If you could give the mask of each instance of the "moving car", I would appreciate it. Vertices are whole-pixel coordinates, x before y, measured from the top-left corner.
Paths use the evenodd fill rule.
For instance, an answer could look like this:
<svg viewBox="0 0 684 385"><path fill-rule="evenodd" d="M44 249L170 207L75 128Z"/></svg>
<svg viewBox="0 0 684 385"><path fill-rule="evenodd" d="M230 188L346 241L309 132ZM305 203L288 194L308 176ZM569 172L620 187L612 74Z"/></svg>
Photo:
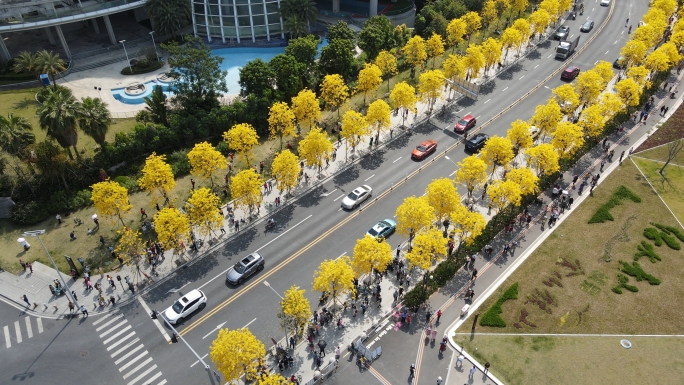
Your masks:
<svg viewBox="0 0 684 385"><path fill-rule="evenodd" d="M381 241L388 237L390 235L395 232L396 228L396 222L391 219L386 219L379 222L370 229L367 234Z"/></svg>
<svg viewBox="0 0 684 385"><path fill-rule="evenodd" d="M473 152L479 152L485 144L490 137L486 134L482 133L478 133L470 139L465 143L465 147L466 151Z"/></svg>
<svg viewBox="0 0 684 385"><path fill-rule="evenodd" d="M569 36L569 32L570 28L569 26L561 26L557 31L553 38L556 40L564 40Z"/></svg>
<svg viewBox="0 0 684 385"><path fill-rule="evenodd" d="M588 32L592 30L594 25L594 21L590 20L588 20L581 26L580 31L583 32Z"/></svg>
<svg viewBox="0 0 684 385"><path fill-rule="evenodd" d="M575 66L569 66L562 72L561 77L562 79L571 80L572 80L577 77L577 76L580 72L580 68Z"/></svg>
<svg viewBox="0 0 684 385"><path fill-rule="evenodd" d="M182 323L183 319L197 310L203 310L206 306L207 298L201 290L196 289L189 292L184 296L178 300L170 307L164 311L164 317L172 324Z"/></svg>
<svg viewBox="0 0 684 385"><path fill-rule="evenodd" d="M470 129L475 126L476 122L476 120L474 116L470 115L467 115L457 122L454 128L454 132L461 133L462 133Z"/></svg>
<svg viewBox="0 0 684 385"><path fill-rule="evenodd" d="M229 269L226 275L226 281L234 285L238 285L243 283L245 279L259 271L263 270L265 262L262 256L256 252L254 252L243 259Z"/></svg>
<svg viewBox="0 0 684 385"><path fill-rule="evenodd" d="M610 4L610 0L601 0L600 5L603 6L609 6Z"/></svg>
<svg viewBox="0 0 684 385"><path fill-rule="evenodd" d="M619 56L613 63L613 68L618 69L624 69L625 65L624 60L623 61L624 57L623 56Z"/></svg>
<svg viewBox="0 0 684 385"><path fill-rule="evenodd" d="M355 208L367 199L372 195L372 188L366 184L355 189L351 192L342 200L341 205L342 208L351 210Z"/></svg>
<svg viewBox="0 0 684 385"><path fill-rule="evenodd" d="M412 151L411 157L412 159L421 160L423 159L432 153L436 151L437 147L437 142L431 139L424 141Z"/></svg>

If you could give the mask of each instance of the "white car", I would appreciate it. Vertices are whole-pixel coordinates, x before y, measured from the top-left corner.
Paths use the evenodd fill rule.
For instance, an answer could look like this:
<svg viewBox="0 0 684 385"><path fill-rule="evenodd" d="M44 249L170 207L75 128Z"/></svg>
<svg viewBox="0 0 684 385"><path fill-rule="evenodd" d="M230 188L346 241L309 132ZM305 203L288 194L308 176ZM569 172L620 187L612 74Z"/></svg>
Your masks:
<svg viewBox="0 0 684 385"><path fill-rule="evenodd" d="M189 292L184 296L175 302L172 306L165 310L164 317L172 324L181 323L183 319L197 310L203 310L206 306L207 298L201 290L196 289Z"/></svg>
<svg viewBox="0 0 684 385"><path fill-rule="evenodd" d="M600 5L603 6L608 6L610 4L610 0L601 0Z"/></svg>
<svg viewBox="0 0 684 385"><path fill-rule="evenodd" d="M345 197L342 201L341 206L342 208L351 210L357 207L364 201L369 198L372 194L372 188L366 184L355 189Z"/></svg>

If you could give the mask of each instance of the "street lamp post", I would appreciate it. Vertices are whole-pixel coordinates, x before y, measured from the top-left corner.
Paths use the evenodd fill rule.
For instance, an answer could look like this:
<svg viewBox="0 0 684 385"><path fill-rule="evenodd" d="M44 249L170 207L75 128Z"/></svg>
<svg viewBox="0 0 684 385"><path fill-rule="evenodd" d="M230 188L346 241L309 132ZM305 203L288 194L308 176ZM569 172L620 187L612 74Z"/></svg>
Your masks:
<svg viewBox="0 0 684 385"><path fill-rule="evenodd" d="M184 343L186 346L203 366L209 373L211 369L210 367L189 344L177 331L173 326L166 318L163 313L157 313L163 319L165 323L173 332L176 338ZM218 374L214 370L213 375L219 380Z"/></svg>
<svg viewBox="0 0 684 385"><path fill-rule="evenodd" d="M283 296L278 292L270 285L268 281L263 281L263 284L271 289L281 300L282 301L284 300ZM285 331L285 343L288 344L287 335L287 331ZM281 317L285 317L284 313Z"/></svg>
<svg viewBox="0 0 684 385"><path fill-rule="evenodd" d="M128 57L126 47L125 49L125 44L124 44L126 40L121 40L120 42L122 45L124 49L125 54L129 68L129 69L132 75L133 73L132 68L130 64L130 61Z"/></svg>
<svg viewBox="0 0 684 385"><path fill-rule="evenodd" d="M161 60L159 58L159 57L155 42L154 37L153 35L155 31L152 31L149 33L152 39L154 48L155 49L155 53L157 57L157 61Z"/></svg>
<svg viewBox="0 0 684 385"><path fill-rule="evenodd" d="M43 228L43 230L39 230L27 231L22 234L25 236L29 236L36 237L39 241L45 252L51 262L61 281L65 288L69 288L61 273L57 267L54 261L49 252L41 240L40 235L46 232ZM79 304L73 296L70 290L65 290L77 308L80 308Z"/></svg>

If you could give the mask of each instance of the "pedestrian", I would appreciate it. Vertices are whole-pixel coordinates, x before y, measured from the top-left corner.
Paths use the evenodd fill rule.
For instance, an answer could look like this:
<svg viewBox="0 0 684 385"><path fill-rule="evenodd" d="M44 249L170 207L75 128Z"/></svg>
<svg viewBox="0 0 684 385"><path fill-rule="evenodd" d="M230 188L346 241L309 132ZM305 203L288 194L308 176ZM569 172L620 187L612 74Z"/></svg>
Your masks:
<svg viewBox="0 0 684 385"><path fill-rule="evenodd" d="M426 323L429 323L432 315L430 311L428 310L426 314Z"/></svg>
<svg viewBox="0 0 684 385"><path fill-rule="evenodd" d="M471 268L474 268L475 263L476 259L476 254L472 254L470 257L470 264ZM491 251L489 251L489 252L491 256Z"/></svg>
<svg viewBox="0 0 684 385"><path fill-rule="evenodd" d="M76 239L74 231L71 231L70 234L70 240L72 241Z"/></svg>
<svg viewBox="0 0 684 385"><path fill-rule="evenodd" d="M70 301L69 300L68 305L70 313L73 313L75 309L75 305Z"/></svg>
<svg viewBox="0 0 684 385"><path fill-rule="evenodd" d="M339 360L339 359L341 355L341 351L339 346L337 346L334 351L335 355L335 360Z"/></svg>
<svg viewBox="0 0 684 385"><path fill-rule="evenodd" d="M78 301L77 295L76 295L75 291L71 291L71 294L75 301Z"/></svg>
<svg viewBox="0 0 684 385"><path fill-rule="evenodd" d="M619 158L619 164L621 164L624 156L625 155L625 151L622 151Z"/></svg>
<svg viewBox="0 0 684 385"><path fill-rule="evenodd" d="M626 19L625 27L627 27L629 22L629 18Z"/></svg>
<svg viewBox="0 0 684 385"><path fill-rule="evenodd" d="M99 228L99 219L97 218L93 218L93 220L96 226L96 228Z"/></svg>
<svg viewBox="0 0 684 385"><path fill-rule="evenodd" d="M61 215L57 214L56 217L55 217L58 223L58 225L61 225L62 221Z"/></svg>
<svg viewBox="0 0 684 385"><path fill-rule="evenodd" d="M191 181L192 188L194 191L195 187L195 183L194 179L191 178L190 182Z"/></svg>
<svg viewBox="0 0 684 385"><path fill-rule="evenodd" d="M601 162L600 167L600 172L603 172L603 169L606 161L605 160L604 158Z"/></svg>
<svg viewBox="0 0 684 385"><path fill-rule="evenodd" d="M665 107L664 114L665 115L668 113L669 109L669 107Z"/></svg>
<svg viewBox="0 0 684 385"><path fill-rule="evenodd" d="M442 378L440 375L437 380L437 385L442 385ZM440 348L440 351L444 350Z"/></svg>
<svg viewBox="0 0 684 385"><path fill-rule="evenodd" d="M81 305L80 309L82 313L82 315L86 316L87 318L89 314L88 313L87 308L83 305Z"/></svg>
<svg viewBox="0 0 684 385"><path fill-rule="evenodd" d="M611 150L608 157L608 161L611 162L612 162L614 154L614 150Z"/></svg>
<svg viewBox="0 0 684 385"><path fill-rule="evenodd" d="M602 147L605 148L606 148L607 144L607 142L608 138L606 137L605 137L602 143Z"/></svg>
<svg viewBox="0 0 684 385"><path fill-rule="evenodd" d="M484 366L484 372L482 373L486 374L488 371L490 367L490 363L488 362L486 362Z"/></svg>
<svg viewBox="0 0 684 385"><path fill-rule="evenodd" d="M663 86L663 90L665 90L667 87L669 83L670 82L666 81Z"/></svg>
<svg viewBox="0 0 684 385"><path fill-rule="evenodd" d="M236 220L235 223L235 231L238 232L239 232L239 221Z"/></svg>
<svg viewBox="0 0 684 385"><path fill-rule="evenodd" d="M262 160L259 165L260 171L260 173L263 173L264 167L264 163Z"/></svg>
<svg viewBox="0 0 684 385"><path fill-rule="evenodd" d="M115 305L115 301L116 301L114 296L112 294L109 299L109 301L113 307Z"/></svg>
<svg viewBox="0 0 684 385"><path fill-rule="evenodd" d="M410 378L414 377L415 373L415 364L411 364L410 369L410 373L409 378Z"/></svg>
<svg viewBox="0 0 684 385"><path fill-rule="evenodd" d="M24 294L22 298L24 302L26 302L29 307L31 306L31 304L26 294Z"/></svg>
<svg viewBox="0 0 684 385"><path fill-rule="evenodd" d="M489 257L491 257L492 251L493 253L493 247L489 244L485 246L485 250Z"/></svg>
<svg viewBox="0 0 684 385"><path fill-rule="evenodd" d="M473 365L471 369L469 371L469 379L473 379L473 377L476 371L476 366Z"/></svg>
<svg viewBox="0 0 684 385"><path fill-rule="evenodd" d="M464 355L461 353L457 358L457 365L460 365L461 369L463 367Z"/></svg>
<svg viewBox="0 0 684 385"><path fill-rule="evenodd" d="M28 267L29 269L31 274L33 274L32 263L28 262L26 264L27 269Z"/></svg>
<svg viewBox="0 0 684 385"><path fill-rule="evenodd" d="M471 280L475 280L477 277L478 270L475 268L473 268L473 270Z"/></svg>
<svg viewBox="0 0 684 385"><path fill-rule="evenodd" d="M665 108L665 106L662 106L660 110L660 115L662 116L664 112Z"/></svg>
<svg viewBox="0 0 684 385"><path fill-rule="evenodd" d="M22 267L24 272L26 271L27 265L22 259L19 259L19 262Z"/></svg>
<svg viewBox="0 0 684 385"><path fill-rule="evenodd" d="M436 314L437 316L437 321L435 322L439 323L442 313L441 309L439 310L438 310Z"/></svg>
<svg viewBox="0 0 684 385"><path fill-rule="evenodd" d="M144 208L140 208L141 218L141 220L146 218L149 216L146 213L145 209Z"/></svg>

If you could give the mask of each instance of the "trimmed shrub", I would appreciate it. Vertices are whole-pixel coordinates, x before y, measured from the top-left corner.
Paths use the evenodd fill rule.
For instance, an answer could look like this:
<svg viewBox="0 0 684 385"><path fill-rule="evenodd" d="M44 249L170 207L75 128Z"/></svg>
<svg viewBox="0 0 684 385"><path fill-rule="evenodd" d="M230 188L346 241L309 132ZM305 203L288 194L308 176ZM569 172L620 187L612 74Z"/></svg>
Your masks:
<svg viewBox="0 0 684 385"><path fill-rule="evenodd" d="M428 299L430 294L432 294L431 290L425 291L423 284L417 285L411 290L406 293L404 297L403 302L409 309L413 311L417 311L422 304Z"/></svg>
<svg viewBox="0 0 684 385"><path fill-rule="evenodd" d="M175 151L167 156L167 161L171 167L175 177L186 175L190 173L191 167L187 155L189 150L179 150Z"/></svg>
<svg viewBox="0 0 684 385"><path fill-rule="evenodd" d="M31 201L31 202L18 203L14 206L11 214L11 218L14 223L25 225L30 225L38 223L46 219L50 215L42 202Z"/></svg>
<svg viewBox="0 0 684 385"><path fill-rule="evenodd" d="M484 314L480 320L480 326L502 327L506 327L506 322L500 315L502 312L502 306L504 302L510 299L518 299L518 284L516 281L512 286L508 288L498 300Z"/></svg>
<svg viewBox="0 0 684 385"><path fill-rule="evenodd" d="M608 220L613 221L614 219L610 213L610 209L623 203L620 202L624 199L628 199L636 203L640 203L642 199L623 185L621 185L612 195L607 202L598 209L589 220L588 223L603 223Z"/></svg>
<svg viewBox="0 0 684 385"><path fill-rule="evenodd" d="M116 182L127 189L129 193L130 193L137 190L138 188L137 180L134 179L127 176L118 176L113 180Z"/></svg>
<svg viewBox="0 0 684 385"><path fill-rule="evenodd" d="M149 62L145 59L138 61L130 66L131 67L127 66L120 71L121 75L132 75L148 73L159 69L163 66L164 62L156 61ZM130 61L133 62L133 60Z"/></svg>

